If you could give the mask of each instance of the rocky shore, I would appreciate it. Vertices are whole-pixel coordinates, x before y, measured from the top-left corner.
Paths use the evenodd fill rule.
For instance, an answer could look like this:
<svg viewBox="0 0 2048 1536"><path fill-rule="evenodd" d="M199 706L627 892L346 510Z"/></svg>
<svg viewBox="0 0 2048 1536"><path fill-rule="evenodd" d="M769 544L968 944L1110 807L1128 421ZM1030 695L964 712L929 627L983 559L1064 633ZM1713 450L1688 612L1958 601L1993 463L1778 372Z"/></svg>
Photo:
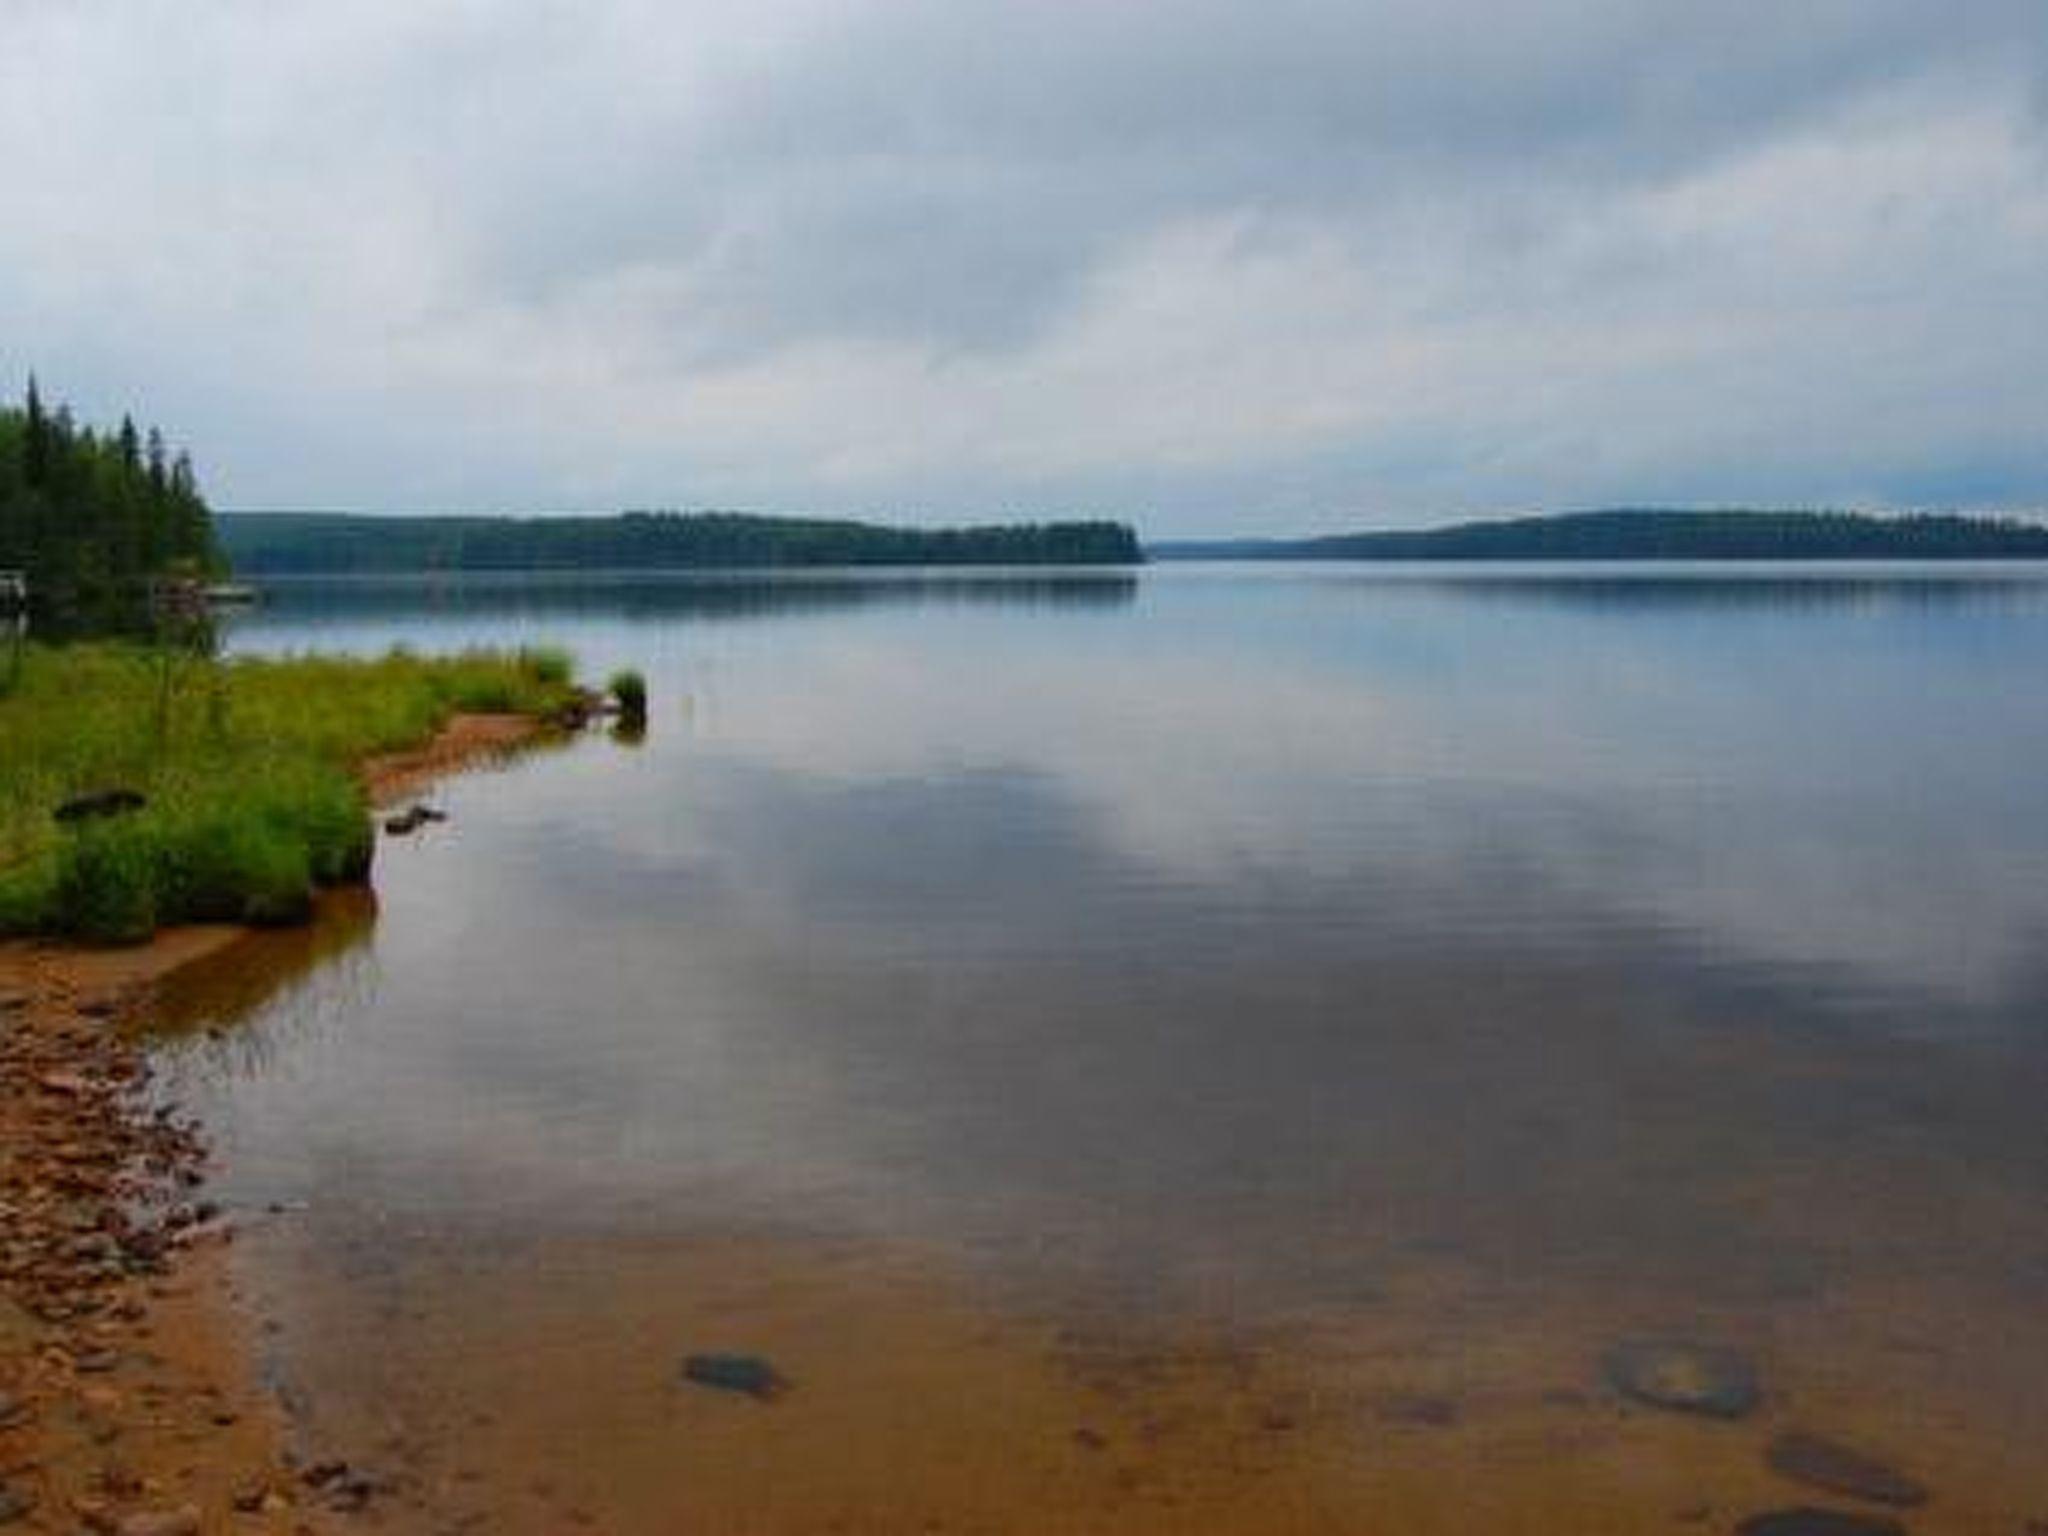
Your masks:
<svg viewBox="0 0 2048 1536"><path fill-rule="evenodd" d="M233 1234L202 1194L207 1153L198 1127L168 1108L148 1106L149 1060L127 1029L147 991L137 964L110 990L58 950L18 946L0 954L0 1529L166 1536L230 1530L315 1531L307 1488L287 1455L281 1420L259 1392L227 1301L220 1250Z"/></svg>

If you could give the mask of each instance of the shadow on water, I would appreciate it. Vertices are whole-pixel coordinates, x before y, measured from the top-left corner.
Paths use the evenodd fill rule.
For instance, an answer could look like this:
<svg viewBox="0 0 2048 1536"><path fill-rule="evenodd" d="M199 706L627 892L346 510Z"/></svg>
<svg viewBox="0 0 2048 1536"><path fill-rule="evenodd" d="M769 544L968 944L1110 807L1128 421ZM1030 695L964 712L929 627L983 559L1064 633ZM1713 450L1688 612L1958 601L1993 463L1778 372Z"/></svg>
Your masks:
<svg viewBox="0 0 2048 1536"><path fill-rule="evenodd" d="M984 606L1076 612L1128 606L1138 593L1138 578L1124 570L1079 568L1023 573L1013 570L855 570L835 568L754 573L654 573L610 572L469 574L402 579L337 577L273 578L263 583L263 608L246 622L388 619L472 615L529 619L608 617L637 621L749 619L816 614L872 607L939 607Z"/></svg>
<svg viewBox="0 0 2048 1536"><path fill-rule="evenodd" d="M341 1018L364 1007L376 981L372 946L379 910L375 891L365 885L321 892L312 923L301 926L248 932L226 948L176 970L155 984L147 1028L153 1045L183 1069L252 1077L274 1066L294 1035L313 1028L319 1018Z"/></svg>

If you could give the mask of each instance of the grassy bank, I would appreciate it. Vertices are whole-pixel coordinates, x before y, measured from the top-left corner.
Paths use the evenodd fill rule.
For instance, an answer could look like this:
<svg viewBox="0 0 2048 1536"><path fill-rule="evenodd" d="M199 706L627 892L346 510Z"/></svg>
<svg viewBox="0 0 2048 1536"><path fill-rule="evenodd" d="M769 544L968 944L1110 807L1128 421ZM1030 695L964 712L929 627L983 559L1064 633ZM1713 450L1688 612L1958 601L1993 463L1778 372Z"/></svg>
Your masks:
<svg viewBox="0 0 2048 1536"><path fill-rule="evenodd" d="M117 645L29 647L0 699L0 934L63 934L104 942L138 942L163 924L188 921L291 922L306 915L314 887L363 878L375 848L364 795L352 769L370 755L421 745L458 711L555 714L573 697L569 662L555 652L473 652L435 659L397 651L378 660L317 657L217 662ZM69 802L110 791L132 791L145 799L142 808L63 823L55 813Z"/></svg>

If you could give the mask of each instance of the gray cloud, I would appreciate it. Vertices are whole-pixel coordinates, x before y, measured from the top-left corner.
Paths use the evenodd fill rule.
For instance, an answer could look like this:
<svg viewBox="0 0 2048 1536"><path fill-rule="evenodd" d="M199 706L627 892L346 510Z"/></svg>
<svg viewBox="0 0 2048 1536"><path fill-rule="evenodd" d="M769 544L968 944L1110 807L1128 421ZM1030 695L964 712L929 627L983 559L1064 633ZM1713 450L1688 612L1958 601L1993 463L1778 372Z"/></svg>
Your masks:
<svg viewBox="0 0 2048 1536"><path fill-rule="evenodd" d="M1152 530L1340 525L1629 498L2038 504L2048 500L2048 312L2036 271L2048 240L2048 16L2036 3L1825 0L1796 5L1269 3L990 0L481 6L63 5L33 0L0 67L0 126L19 174L0 231L0 368L37 367L89 409L142 408L193 442L223 503L515 507L720 503L952 516L1075 508L1133 513Z"/></svg>

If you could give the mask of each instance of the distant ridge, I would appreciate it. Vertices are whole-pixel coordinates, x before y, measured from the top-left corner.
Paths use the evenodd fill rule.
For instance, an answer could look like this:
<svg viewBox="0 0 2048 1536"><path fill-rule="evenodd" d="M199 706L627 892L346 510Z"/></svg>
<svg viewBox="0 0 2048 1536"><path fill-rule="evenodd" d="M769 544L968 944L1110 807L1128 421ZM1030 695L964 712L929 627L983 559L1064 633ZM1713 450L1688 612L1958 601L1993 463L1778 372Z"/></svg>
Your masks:
<svg viewBox="0 0 2048 1536"><path fill-rule="evenodd" d="M1446 561L1493 560L1692 560L2048 558L2048 526L2014 520L1944 515L1879 516L1859 513L1748 510L1700 511L1615 509L1464 523L1437 529L1354 533L1303 539L1160 541L1146 545L1147 555L1162 560L1332 559Z"/></svg>
<svg viewBox="0 0 2048 1536"><path fill-rule="evenodd" d="M216 514L215 525L222 548L237 572L246 575L325 574L393 574L470 571L667 569L861 565L990 565L1132 564L1144 557L1129 526L1107 521L1024 523L933 529L894 527L852 521L710 513L633 512L613 516L516 518L512 517L384 516L338 513L241 512Z"/></svg>

